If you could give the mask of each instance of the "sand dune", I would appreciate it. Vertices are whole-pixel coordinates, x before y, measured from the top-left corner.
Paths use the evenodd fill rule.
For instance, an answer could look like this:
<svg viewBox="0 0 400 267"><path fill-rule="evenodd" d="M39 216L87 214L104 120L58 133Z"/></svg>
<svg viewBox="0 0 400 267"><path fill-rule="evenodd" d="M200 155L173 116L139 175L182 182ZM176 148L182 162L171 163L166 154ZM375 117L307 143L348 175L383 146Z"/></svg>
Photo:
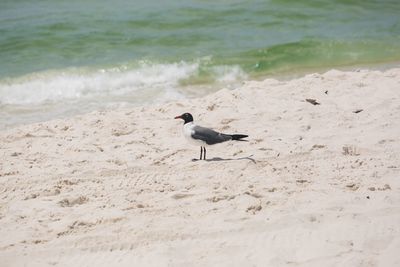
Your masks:
<svg viewBox="0 0 400 267"><path fill-rule="evenodd" d="M382 72L363 70L351 72L331 71L288 81L268 80L246 82L242 88L233 91L223 90L203 98L134 109L92 113L77 117L23 126L0 132L0 252L1 266L400 266L400 68ZM199 156L199 147L188 147L181 133L182 122L172 118L184 112L191 112L199 124L229 133L241 132L250 135L248 142L230 142L208 148L208 161L191 161Z"/></svg>

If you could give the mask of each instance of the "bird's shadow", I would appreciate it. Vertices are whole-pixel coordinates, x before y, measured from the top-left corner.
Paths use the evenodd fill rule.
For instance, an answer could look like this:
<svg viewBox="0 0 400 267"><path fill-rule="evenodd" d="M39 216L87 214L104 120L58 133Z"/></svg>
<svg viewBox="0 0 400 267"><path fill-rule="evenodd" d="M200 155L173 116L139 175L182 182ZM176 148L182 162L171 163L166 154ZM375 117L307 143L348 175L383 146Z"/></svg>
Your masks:
<svg viewBox="0 0 400 267"><path fill-rule="evenodd" d="M243 160L248 160L256 164L256 160L255 160L251 157L254 155L250 155L250 156L238 158L226 158L214 157L210 159L206 159L205 161L210 162L224 161ZM202 161L199 159L192 159L192 161Z"/></svg>

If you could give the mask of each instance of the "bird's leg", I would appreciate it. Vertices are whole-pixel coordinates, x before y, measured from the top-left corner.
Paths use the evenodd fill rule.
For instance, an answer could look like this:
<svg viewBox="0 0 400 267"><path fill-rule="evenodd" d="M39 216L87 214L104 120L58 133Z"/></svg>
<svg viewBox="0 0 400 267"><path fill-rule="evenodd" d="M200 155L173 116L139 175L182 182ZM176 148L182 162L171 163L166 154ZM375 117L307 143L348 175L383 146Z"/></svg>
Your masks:
<svg viewBox="0 0 400 267"><path fill-rule="evenodd" d="M203 155L205 161L206 159L206 148L204 147L203 146L204 150L204 157Z"/></svg>
<svg viewBox="0 0 400 267"><path fill-rule="evenodd" d="M201 145L200 159L201 160L202 160L202 156L203 148Z"/></svg>

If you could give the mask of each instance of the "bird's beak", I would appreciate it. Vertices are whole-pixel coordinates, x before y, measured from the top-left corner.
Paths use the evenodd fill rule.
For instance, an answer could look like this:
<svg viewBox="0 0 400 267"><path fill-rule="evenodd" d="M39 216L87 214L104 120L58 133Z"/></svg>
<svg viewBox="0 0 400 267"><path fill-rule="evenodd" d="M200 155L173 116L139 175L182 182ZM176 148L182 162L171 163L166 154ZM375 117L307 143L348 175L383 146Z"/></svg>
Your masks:
<svg viewBox="0 0 400 267"><path fill-rule="evenodd" d="M177 116L173 119L182 119L182 117L181 116Z"/></svg>

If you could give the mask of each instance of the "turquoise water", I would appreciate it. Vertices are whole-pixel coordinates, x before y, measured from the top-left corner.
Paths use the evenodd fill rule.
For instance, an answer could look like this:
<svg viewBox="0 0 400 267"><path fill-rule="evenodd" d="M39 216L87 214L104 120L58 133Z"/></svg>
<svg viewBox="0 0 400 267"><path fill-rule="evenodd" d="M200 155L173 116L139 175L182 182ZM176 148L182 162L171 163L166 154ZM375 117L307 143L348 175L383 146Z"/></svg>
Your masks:
<svg viewBox="0 0 400 267"><path fill-rule="evenodd" d="M393 62L400 61L400 0L331 0L271 0L267 1L189 0L185 1L125 0L73 0L69 1L53 0L0 0L0 116L0 128L16 124L76 114L92 110L144 104L204 94L226 87L234 87L239 81L302 71L309 69L324 69L334 67Z"/></svg>

